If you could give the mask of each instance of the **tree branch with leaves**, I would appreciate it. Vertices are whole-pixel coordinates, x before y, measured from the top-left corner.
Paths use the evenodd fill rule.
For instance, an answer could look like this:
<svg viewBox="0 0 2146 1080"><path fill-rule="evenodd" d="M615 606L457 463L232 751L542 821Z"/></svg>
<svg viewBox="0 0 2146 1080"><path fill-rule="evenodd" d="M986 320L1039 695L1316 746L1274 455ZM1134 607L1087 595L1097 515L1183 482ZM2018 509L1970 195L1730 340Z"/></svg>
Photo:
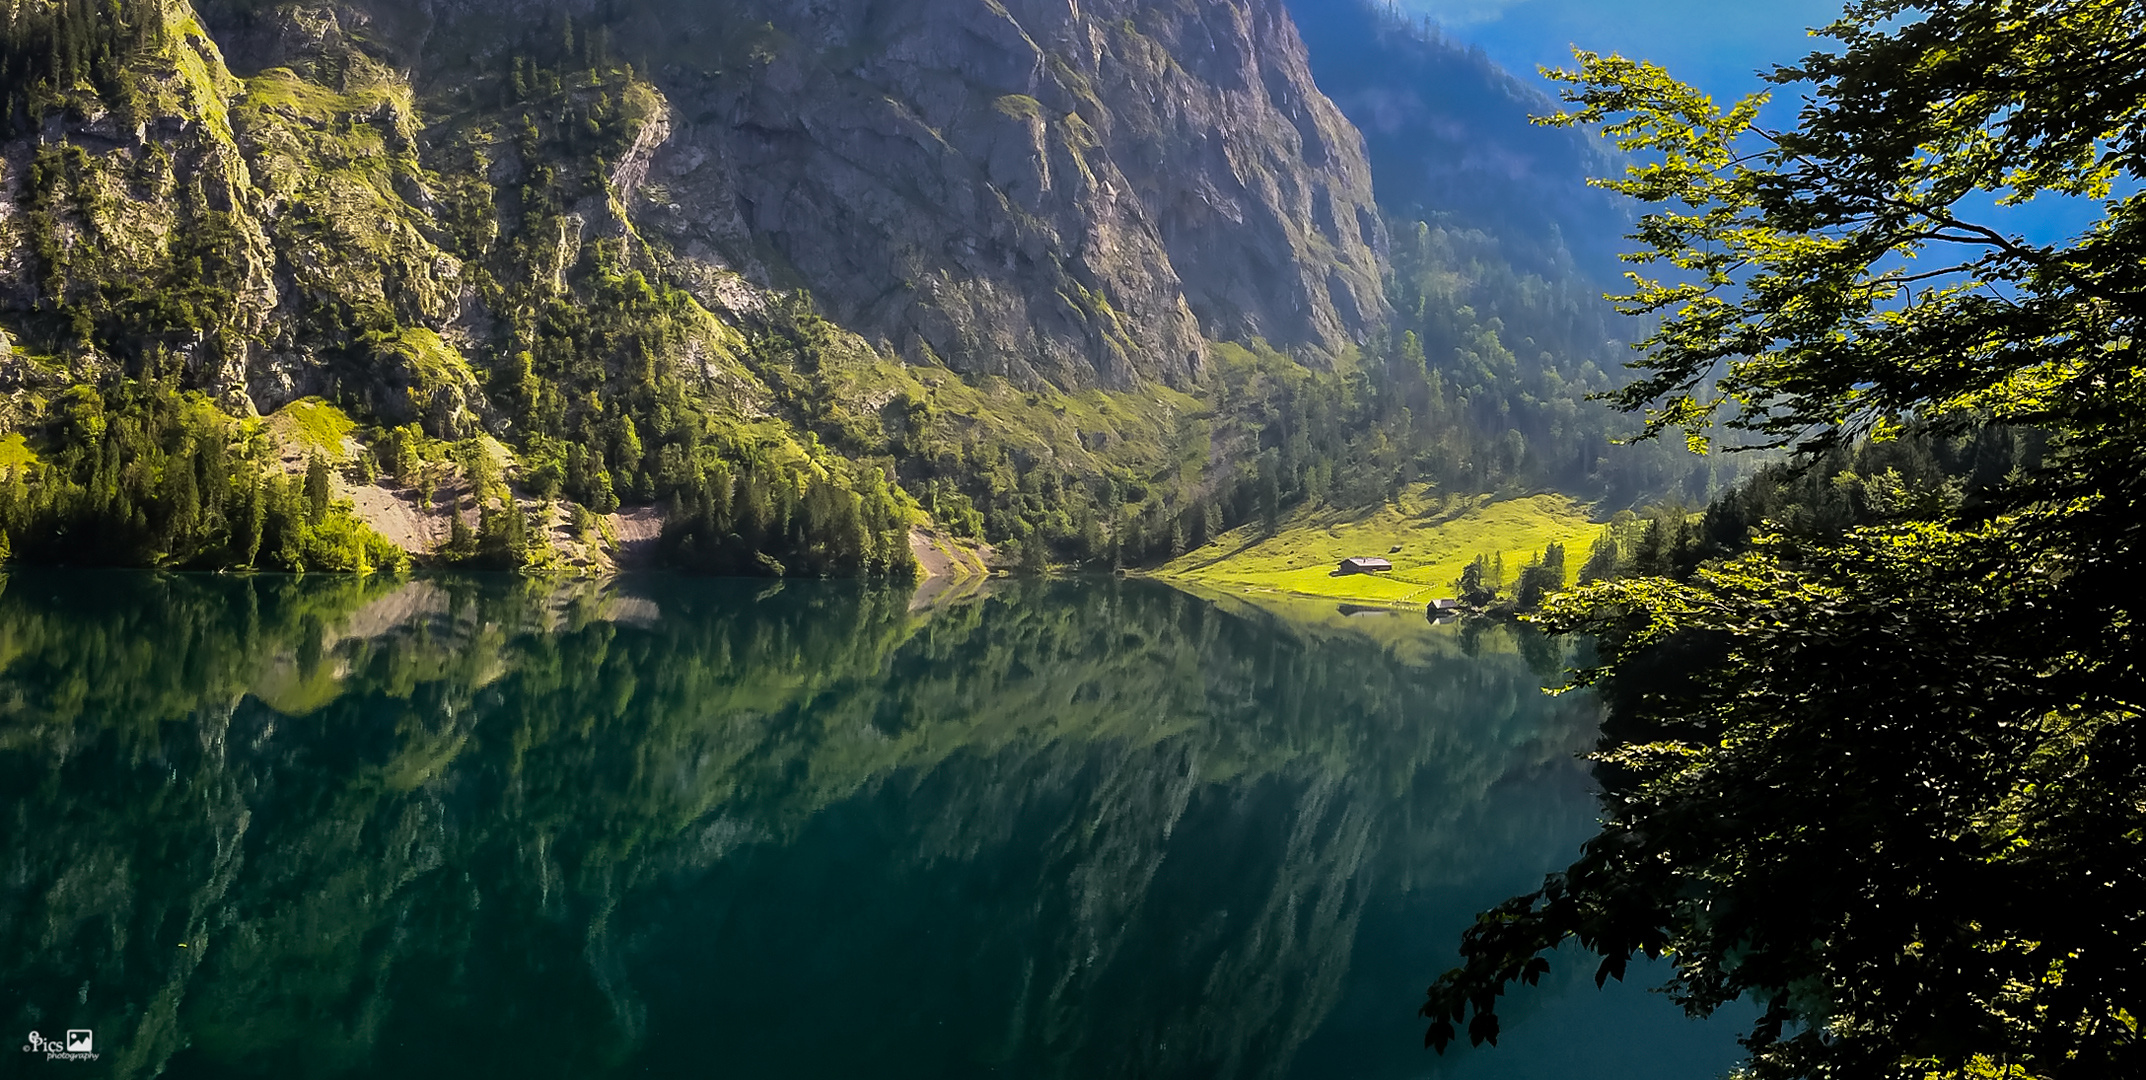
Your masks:
<svg viewBox="0 0 2146 1080"><path fill-rule="evenodd" d="M1669 957L1671 996L1696 1015L1744 998L1763 1010L1745 1041L1753 1077L2101 1076L2146 1074L2146 757L2141 754L2142 677L2134 606L2146 496L2146 377L2137 355L2146 278L2146 3L1870 0L1820 32L1834 44L1768 76L1801 99L1793 126L1767 127L1768 95L1722 108L1652 65L1582 52L1564 81L1568 110L1543 122L1598 127L1643 163L1605 184L1656 208L1639 222L1626 312L1659 320L1616 403L1704 450L1724 431L1808 455L1900 431L2031 425L2051 439L2047 467L2000 490L1971 517L1899 521L1826 540L1772 534L1688 579L1599 582L1553 599L1541 621L1598 640L1602 664L1575 677L1611 706L1596 757L1605 825L1568 870L1482 916L1462 939L1462 963L1429 989L1427 1045L1496 1040L1499 996L1546 973L1549 951L1570 940L1599 956L1598 980L1623 976L1632 956ZM2093 220L2068 240L2028 239L2009 225L2008 210L2035 200L2066 200Z"/></svg>

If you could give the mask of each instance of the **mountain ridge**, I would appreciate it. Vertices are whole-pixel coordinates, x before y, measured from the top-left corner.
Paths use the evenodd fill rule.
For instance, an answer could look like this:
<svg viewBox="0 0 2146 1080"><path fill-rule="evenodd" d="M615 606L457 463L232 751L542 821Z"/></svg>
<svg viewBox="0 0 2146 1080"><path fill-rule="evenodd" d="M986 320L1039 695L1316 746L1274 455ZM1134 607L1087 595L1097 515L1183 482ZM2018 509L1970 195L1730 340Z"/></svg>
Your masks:
<svg viewBox="0 0 2146 1080"><path fill-rule="evenodd" d="M1581 272L1591 280L1617 285L1624 269L1618 257L1635 219L1626 200L1584 182L1621 173L1623 162L1613 146L1582 131L1536 125L1531 118L1556 113L1562 105L1538 83L1505 70L1480 50L1445 35L1434 23L1410 21L1397 6L1362 0L1290 0L1318 84L1363 134L1382 203L1402 219L1424 216L1436 223L1442 218L1490 231L1503 239L1524 268L1535 273Z"/></svg>
<svg viewBox="0 0 2146 1080"><path fill-rule="evenodd" d="M1454 412L1389 325L1395 295L1415 312L1463 294L1412 279L1398 294L1362 138L1318 88L1288 11L1276 4L823 5L370 0L344 4L14 1L5 10L5 176L0 178L0 331L21 344L0 358L0 426L27 437L0 490L0 528L20 559L354 570L399 561L363 524L393 509L407 555L528 570L583 565L628 506L671 564L729 573L884 573L910 568L908 529L930 523L1025 566L1153 564L1297 500L1367 499L1427 477L1491 487L1534 467L1513 433L1454 426L1491 410L1515 358L1473 314L1442 335L1490 357L1471 412ZM301 446L256 413L340 408L350 440ZM1410 240L1410 267L1473 248Z"/></svg>

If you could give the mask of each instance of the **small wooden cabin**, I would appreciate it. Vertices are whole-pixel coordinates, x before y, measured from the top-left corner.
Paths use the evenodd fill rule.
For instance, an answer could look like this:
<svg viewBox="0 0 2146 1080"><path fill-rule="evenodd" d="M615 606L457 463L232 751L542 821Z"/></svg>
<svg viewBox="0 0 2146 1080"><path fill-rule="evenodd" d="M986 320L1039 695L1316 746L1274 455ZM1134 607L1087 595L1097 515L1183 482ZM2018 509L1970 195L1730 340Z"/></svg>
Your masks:
<svg viewBox="0 0 2146 1080"><path fill-rule="evenodd" d="M1341 561L1337 572L1344 574L1390 572L1393 568L1391 563L1387 558L1372 556L1347 558Z"/></svg>

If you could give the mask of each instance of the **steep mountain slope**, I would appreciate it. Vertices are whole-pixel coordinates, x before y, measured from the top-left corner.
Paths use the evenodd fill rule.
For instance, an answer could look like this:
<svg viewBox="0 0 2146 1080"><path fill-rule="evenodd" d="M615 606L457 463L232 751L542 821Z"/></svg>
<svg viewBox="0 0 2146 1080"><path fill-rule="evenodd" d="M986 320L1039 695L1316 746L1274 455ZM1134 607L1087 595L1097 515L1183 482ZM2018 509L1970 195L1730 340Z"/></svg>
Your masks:
<svg viewBox="0 0 2146 1080"><path fill-rule="evenodd" d="M667 248L689 281L710 282L733 270L760 287L808 289L826 315L891 356L1064 388L1129 386L1144 376L1183 385L1198 375L1206 339L1259 338L1329 356L1363 336L1383 313L1376 256L1383 245L1359 138L1313 85L1301 46L1280 5L972 4L927 0L899 5L659 2L617 9L483 0L447 6L369 1L313 14L416 72L419 89L441 108L504 98L516 59L555 56L568 79L611 60L635 65L660 103L608 178L623 224ZM231 26L242 74L290 64L318 51L300 8L223 11L210 7L211 26ZM701 301L719 307L719 289L700 287ZM575 208L587 221L603 216L601 205Z"/></svg>
<svg viewBox="0 0 2146 1080"><path fill-rule="evenodd" d="M560 531L592 537L619 504L661 504L669 556L713 569L845 572L908 563L904 526L920 507L965 533L1101 554L1125 515L1169 516L1218 482L1180 460L1200 401L1211 339L1264 338L1318 368L1345 354L1383 318L1379 227L1359 138L1315 89L1287 16L1275 5L972 8L923 0L890 8L476 3L84 4L13 0L4 10L5 176L0 186L0 372L7 429L26 435L0 496L0 524L28 557L209 565L368 565L336 496L406 506L463 557L528 565ZM298 446L247 419L316 396L356 418L355 441Z"/></svg>
<svg viewBox="0 0 2146 1080"><path fill-rule="evenodd" d="M941 360L960 371L1010 374L1017 382L1125 388L1139 375L1183 385L1199 373L1204 341L1258 337L1331 355L1362 335L1382 312L1375 253L1382 244L1357 136L1317 91L1280 5L968 4L935 1L910 5L771 5L680 10L716 36L765 19L757 44L715 73L657 59L656 79L686 117L653 160L651 176L681 209L650 218L686 255L809 286L835 319L913 363ZM727 219L695 208L735 207Z"/></svg>
<svg viewBox="0 0 2146 1080"><path fill-rule="evenodd" d="M813 574L905 571L914 526L989 544L1017 564L1153 565L1301 502L1354 514L1425 481L1462 494L1541 486L1616 498L1710 479L1673 449L1610 456L1619 418L1581 401L1622 358L1606 313L1570 257L1556 199L1579 188L1582 143L1536 144L1513 80L1435 40L1372 21L1363 72L1336 62L1369 8L1316 23L1313 58L1278 4L829 3L530 0L296 2L4 0L0 17L0 549L31 560L360 569L416 556L499 567L599 566L632 553L717 572ZM1366 158L1363 140L1312 82L1313 63L1333 70L1350 106L1416 95ZM1426 139L1498 161L1527 146L1516 184L1472 164L1429 174L1402 149ZM1373 174L1417 201L1379 211Z"/></svg>
<svg viewBox="0 0 2146 1080"><path fill-rule="evenodd" d="M1624 164L1610 144L1587 131L1533 125L1529 118L1557 111L1557 101L1472 50L1371 0L1292 0L1320 84L1365 135L1381 208L1392 236L1388 298L1396 318L1363 349L1363 363L1390 402L1384 417L1397 444L1417 447L1419 474L1466 493L1519 481L1618 506L1669 495L1700 501L1741 467L1660 442L1619 446L1638 424L1590 396L1616 385L1645 327L1617 314L1602 294L1622 290L1634 213L1624 197L1588 185L1589 179L1621 173Z"/></svg>
<svg viewBox="0 0 2146 1080"><path fill-rule="evenodd" d="M1363 133L1381 204L1398 220L1451 218L1456 223L1498 235L1527 272L1556 272L1567 255L1590 276L1614 284L1621 270L1615 258L1634 218L1623 198L1585 185L1587 178L1609 175L1621 167L1608 145L1580 131L1531 125L1530 118L1554 112L1558 105L1531 80L1523 81L1478 51L1441 35L1434 26L1413 23L1394 7L1365 0L1291 0L1289 7L1300 28L1319 86Z"/></svg>

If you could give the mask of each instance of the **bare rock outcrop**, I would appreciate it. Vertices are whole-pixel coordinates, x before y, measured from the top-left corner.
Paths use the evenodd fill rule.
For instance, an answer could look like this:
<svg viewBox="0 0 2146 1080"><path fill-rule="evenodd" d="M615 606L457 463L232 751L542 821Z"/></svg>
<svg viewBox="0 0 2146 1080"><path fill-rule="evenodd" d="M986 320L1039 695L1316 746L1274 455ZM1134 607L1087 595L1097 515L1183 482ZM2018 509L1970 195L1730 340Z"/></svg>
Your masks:
<svg viewBox="0 0 2146 1080"><path fill-rule="evenodd" d="M1378 265L1384 243L1360 136L1313 84L1301 42L1278 0L1194 0L1174 5L1058 0L914 0L893 6L856 0L760 0L711 6L672 0L645 6L606 31L626 56L641 55L670 105L663 140L632 178L626 210L634 225L690 263L738 271L768 288L807 288L830 317L905 360L1072 388L1197 379L1207 340L1262 338L1315 360L1346 348L1383 314ZM507 8L525 24L597 11L490 0L436 4L421 52L469 54Z"/></svg>

